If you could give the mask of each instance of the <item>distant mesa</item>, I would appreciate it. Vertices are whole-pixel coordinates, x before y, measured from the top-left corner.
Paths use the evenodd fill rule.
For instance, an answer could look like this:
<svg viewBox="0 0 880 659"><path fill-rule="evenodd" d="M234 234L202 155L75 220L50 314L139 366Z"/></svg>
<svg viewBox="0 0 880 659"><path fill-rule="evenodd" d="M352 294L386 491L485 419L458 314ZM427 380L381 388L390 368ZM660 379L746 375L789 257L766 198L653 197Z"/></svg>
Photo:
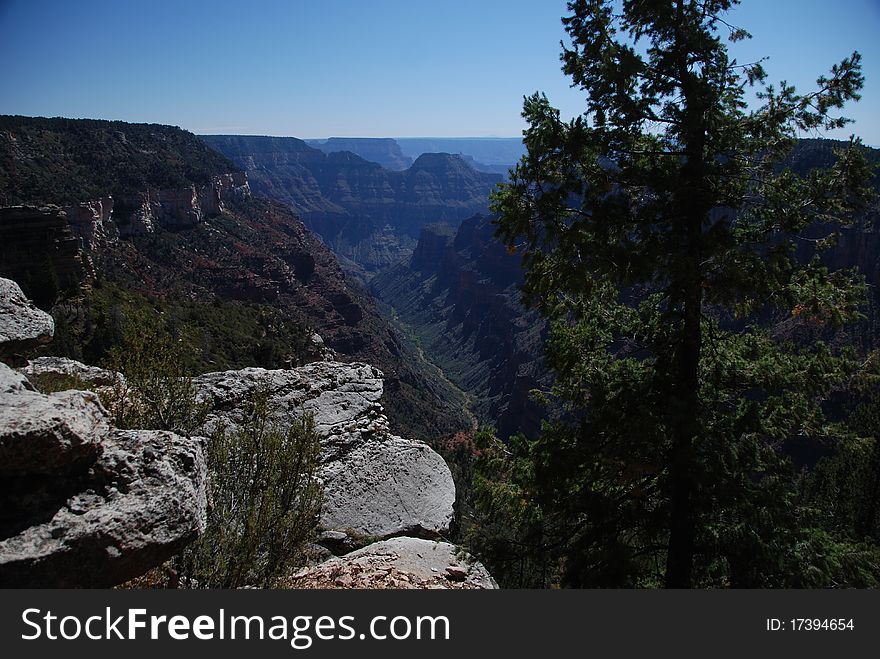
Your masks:
<svg viewBox="0 0 880 659"><path fill-rule="evenodd" d="M404 155L399 145L393 138L352 138L332 137L325 140L306 140L307 144L328 154L338 152L351 152L366 160L380 164L385 168L394 171L401 171L409 168L413 162L413 158Z"/></svg>
<svg viewBox="0 0 880 659"><path fill-rule="evenodd" d="M327 154L346 151L356 154L366 160L377 163L392 171L404 171L420 156L427 153L446 153L460 156L473 168L478 171L506 175L508 170L514 166L526 152L521 138L386 138L332 137L327 139L313 139L305 140L306 144Z"/></svg>

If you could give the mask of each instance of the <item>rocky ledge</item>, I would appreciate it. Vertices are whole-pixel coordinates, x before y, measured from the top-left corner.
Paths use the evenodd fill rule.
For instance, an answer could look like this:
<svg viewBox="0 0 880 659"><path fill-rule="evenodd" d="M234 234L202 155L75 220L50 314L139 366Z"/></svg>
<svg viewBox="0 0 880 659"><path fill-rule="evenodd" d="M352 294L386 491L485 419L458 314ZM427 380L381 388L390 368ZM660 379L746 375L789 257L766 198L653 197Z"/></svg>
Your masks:
<svg viewBox="0 0 880 659"><path fill-rule="evenodd" d="M200 438L184 438L169 432L113 429L99 400L92 392L68 391L47 395L27 390L27 381L0 363L0 429L0 582L4 587L107 587L126 581L167 560L204 531L207 502L207 471Z"/></svg>
<svg viewBox="0 0 880 659"><path fill-rule="evenodd" d="M95 392L70 390L46 395L36 392L27 377L0 361L0 587L91 587L112 586L139 575L170 558L204 530L207 507L207 469L200 437L185 438L169 432L115 429ZM17 359L22 348L50 340L52 333L51 317L29 305L14 282L0 279L0 356L14 354Z"/></svg>
<svg viewBox="0 0 880 659"><path fill-rule="evenodd" d="M111 586L140 575L174 555L205 530L208 474L201 437L186 438L169 432L115 429L95 392L71 390L46 395L36 391L29 379L47 378L97 388L112 386L121 375L62 358L37 358L17 372L0 360L0 586L60 587ZM194 379L200 400L209 408L204 434L221 422L228 427L241 424L245 401L262 391L280 423L305 414L311 415L322 445L320 474L325 499L321 517L322 543L336 554L348 552L290 578L291 587L488 588L497 586L481 564L457 557L454 545L441 541L452 523L455 486L447 464L425 443L392 435L380 400L384 387L382 373L368 364L322 361L287 370L248 369L206 374ZM0 279L1 290L13 293L2 301L0 355L14 354L52 338L51 318L28 303L14 283Z"/></svg>

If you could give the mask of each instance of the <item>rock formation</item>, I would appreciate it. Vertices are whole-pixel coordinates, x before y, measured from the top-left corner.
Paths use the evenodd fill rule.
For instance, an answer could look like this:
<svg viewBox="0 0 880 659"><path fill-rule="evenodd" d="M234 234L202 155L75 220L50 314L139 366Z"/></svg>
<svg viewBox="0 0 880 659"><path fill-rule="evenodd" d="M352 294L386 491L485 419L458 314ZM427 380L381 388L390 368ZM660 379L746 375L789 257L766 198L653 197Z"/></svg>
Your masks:
<svg viewBox="0 0 880 659"><path fill-rule="evenodd" d="M390 171L349 151L322 152L297 139L247 136L203 136L203 140L248 172L254 191L291 205L336 254L347 271L365 281L377 271L407 257L415 246L421 227L428 222L444 221L455 224L476 213L487 211L489 191L502 179L499 175L475 171L462 156L446 153L425 153L403 171Z"/></svg>
<svg viewBox="0 0 880 659"><path fill-rule="evenodd" d="M286 370L247 369L202 375L194 380L201 399L210 405L207 430L221 421L229 427L241 422L242 405L253 392L261 388L270 394L269 404L282 419L290 415L311 414L322 445L321 476L326 491L321 523L326 530L344 533L355 539L409 534L438 537L447 532L452 519L455 488L449 469L440 456L422 442L400 438L389 434L387 419L379 402L383 389L382 373L363 363L316 362L303 367ZM335 543L344 544L342 536L334 536Z"/></svg>
<svg viewBox="0 0 880 659"><path fill-rule="evenodd" d="M19 359L22 354L51 341L54 331L54 321L50 315L36 308L24 295L17 283L11 280L0 278L0 360L13 363Z"/></svg>
<svg viewBox="0 0 880 659"><path fill-rule="evenodd" d="M48 394L36 392L28 378L68 378L93 387L111 387L121 375L64 358L36 358L18 373L0 361L0 586L112 586L134 577L169 558L204 530L207 505L207 474L202 439L182 437L168 432L115 429L94 392L71 390ZM200 398L210 409L203 431L207 433L221 421L228 428L242 422L243 404L257 390L265 391L278 421L289 420L291 415L311 414L322 445L320 476L326 493L321 518L324 544L336 551L349 551L375 538L391 539L348 554L343 560L350 573L371 575L385 565L397 576L380 584L385 587L491 587L495 584L481 566L460 562L448 543L397 537L406 534L439 540L449 530L456 490L449 469L441 457L422 442L391 436L382 406L383 380L380 371L364 363L317 362L289 370L248 369L206 374L194 379ZM0 318L5 336L15 334L18 347L52 335L42 311L31 308L13 283L0 279L0 284L22 299ZM320 567L316 574L337 573L335 564ZM335 586L317 575L308 583ZM312 338L314 346L327 351L319 337ZM44 321L24 324L18 315Z"/></svg>
<svg viewBox="0 0 880 659"><path fill-rule="evenodd" d="M382 369L389 395L386 405L393 433L429 439L450 435L469 426L462 396L401 338L360 286L346 278L335 256L287 206L251 195L246 173L195 136L174 127L116 122L0 116L0 204L27 204L28 218L12 227L3 222L0 210L0 275L15 279L40 308L55 309L65 354L94 362L103 358L109 343L98 329L114 327L122 312L117 302L103 303L117 291L133 294L135 306L155 303L171 316L178 312L217 325L205 333L204 369L221 370L252 365L276 368L323 356L300 349L312 332L318 332L340 361L363 361ZM59 286L56 270L78 272ZM305 150L324 160L327 156L300 143ZM296 155L280 152L279 163ZM42 213L41 206L50 203L57 206Z"/></svg>
<svg viewBox="0 0 880 659"><path fill-rule="evenodd" d="M88 250L94 250L102 241L114 239L118 232L111 220L111 216L113 211L114 201L112 197L106 197L98 200L82 202L64 208L67 219L73 231L82 240L82 247Z"/></svg>
<svg viewBox="0 0 880 659"><path fill-rule="evenodd" d="M123 380L122 375L113 371L83 364L75 360L63 357L47 356L32 359L23 367L18 370L28 378L52 377L58 379L65 379L86 385L90 389L104 387L110 388Z"/></svg>
<svg viewBox="0 0 880 659"><path fill-rule="evenodd" d="M25 375L0 362L0 587L108 587L128 580L167 560L204 530L207 506L207 470L200 437L186 438L168 432L114 429L95 392L70 390L46 395L36 392ZM0 353L19 355L21 350L52 338L51 317L25 304L18 285L0 278L0 300L5 308L0 316ZM105 375L81 365L54 363L50 367L107 381ZM49 363L29 368L28 373L48 372Z"/></svg>
<svg viewBox="0 0 880 659"><path fill-rule="evenodd" d="M210 217L218 215L225 211L228 203L249 198L251 194L246 172L234 172L214 176L208 184L200 186L193 184L181 188L147 189L137 194L123 197L116 202L117 211L114 219L121 235L125 237L153 233L158 226L174 230L190 228Z"/></svg>

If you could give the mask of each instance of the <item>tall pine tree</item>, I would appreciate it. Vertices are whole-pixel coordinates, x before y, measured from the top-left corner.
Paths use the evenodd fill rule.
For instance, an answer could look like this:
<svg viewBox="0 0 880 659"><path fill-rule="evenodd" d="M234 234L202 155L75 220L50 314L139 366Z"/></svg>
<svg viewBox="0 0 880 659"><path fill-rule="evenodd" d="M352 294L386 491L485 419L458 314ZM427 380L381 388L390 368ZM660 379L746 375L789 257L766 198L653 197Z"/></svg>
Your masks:
<svg viewBox="0 0 880 659"><path fill-rule="evenodd" d="M809 510L798 505L796 477L782 446L835 432L822 414L822 400L845 376L852 363L820 342L798 347L780 337L774 322L836 325L856 318L864 289L854 272L828 272L819 253L867 202L870 171L855 139L842 149L833 168L799 177L781 165L799 135L844 126L848 121L834 113L858 96L863 80L856 52L818 79L816 91L802 95L788 84L768 85L760 62L742 64L729 57L726 43L750 37L723 19L735 0L575 0L563 22L571 42L562 53L563 70L586 95L586 112L566 123L543 95L534 94L524 104L526 155L494 200L500 237L524 257L526 297L552 324L546 359L558 378L552 394L566 412L528 447L532 493L544 512L541 535L558 557L565 585L739 585L822 585L834 566L807 569L828 554L827 537L811 526ZM754 86L761 107L749 109L745 95ZM814 254L803 259L805 243Z"/></svg>

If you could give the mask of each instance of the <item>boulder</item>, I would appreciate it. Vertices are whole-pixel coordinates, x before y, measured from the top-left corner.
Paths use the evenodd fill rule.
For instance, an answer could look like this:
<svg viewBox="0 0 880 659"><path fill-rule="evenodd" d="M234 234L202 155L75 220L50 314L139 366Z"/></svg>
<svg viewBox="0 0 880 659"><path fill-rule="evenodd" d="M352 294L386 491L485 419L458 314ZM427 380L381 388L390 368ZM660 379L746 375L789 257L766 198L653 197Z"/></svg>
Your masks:
<svg viewBox="0 0 880 659"><path fill-rule="evenodd" d="M174 555L204 530L207 511L207 469L201 437L184 438L169 432L115 429L95 392L72 389L46 395L36 391L25 375L0 362L0 587L103 587L115 585L140 575ZM20 352L51 338L53 326L51 317L32 307L14 282L0 278L0 348L18 359ZM116 381L117 374L59 358L40 358L25 367L31 375L58 375L104 387Z"/></svg>
<svg viewBox="0 0 880 659"><path fill-rule="evenodd" d="M268 393L270 406L281 421L292 415L312 414L317 434L322 439L322 460L329 460L370 436L388 434L388 421L379 402L383 391L382 373L373 367L362 363L315 362L302 367L283 370L270 370L255 368L205 374L193 379L201 400L211 406L205 426L210 428L220 421L233 428L241 423L244 404L256 391L263 390Z"/></svg>
<svg viewBox="0 0 880 659"><path fill-rule="evenodd" d="M408 537L397 537L377 542L343 556L333 558L322 563L299 571L290 578L285 585L292 588L381 588L404 589L422 588L427 589L498 589L497 584L482 564L467 555L461 556L453 544Z"/></svg>
<svg viewBox="0 0 880 659"><path fill-rule="evenodd" d="M388 421L379 402L383 392L382 372L364 363L315 362L302 367L286 370L247 369L207 374L194 379L201 398L210 408L205 431L222 422L229 428L241 423L242 403L260 388L268 393L270 406L282 421L292 415L312 414L322 447L320 476L325 488L321 525L325 530L339 532L356 539L384 537L405 533L434 538L446 533L452 520L455 486L449 469L442 458L423 442L393 436L388 433ZM333 540L334 547L351 547L351 542Z"/></svg>
<svg viewBox="0 0 880 659"><path fill-rule="evenodd" d="M99 451L98 444L109 429L108 414L98 401L97 395L91 392L69 391L48 395L30 391L0 394L0 478L37 474L52 475L94 462Z"/></svg>
<svg viewBox="0 0 880 659"><path fill-rule="evenodd" d="M321 336L315 332L309 338L309 342L305 349L306 355L306 359L310 361L334 361L338 358L335 351L327 346Z"/></svg>
<svg viewBox="0 0 880 659"><path fill-rule="evenodd" d="M0 278L0 360L10 363L20 358L21 354L51 341L54 331L54 321L50 315L36 308L24 295L17 283L11 280Z"/></svg>
<svg viewBox="0 0 880 659"><path fill-rule="evenodd" d="M84 364L75 360L64 357L46 356L30 360L27 365L19 369L29 379L50 377L58 379L65 379L75 384L86 385L98 388L103 387L112 387L123 381L123 376L117 372Z"/></svg>
<svg viewBox="0 0 880 659"><path fill-rule="evenodd" d="M365 441L340 457L325 464L321 473L326 493L321 521L326 528L349 529L362 536L383 538L401 534L434 537L447 531L452 520L455 497L455 487L445 461L425 443L390 436L382 440Z"/></svg>
<svg viewBox="0 0 880 659"><path fill-rule="evenodd" d="M82 478L81 484L50 514L43 514L44 519L0 540L0 585L7 587L108 587L128 580L167 560L200 534L205 526L207 503L206 489L207 471L199 438L183 438L170 432L112 430L102 438L99 457Z"/></svg>

